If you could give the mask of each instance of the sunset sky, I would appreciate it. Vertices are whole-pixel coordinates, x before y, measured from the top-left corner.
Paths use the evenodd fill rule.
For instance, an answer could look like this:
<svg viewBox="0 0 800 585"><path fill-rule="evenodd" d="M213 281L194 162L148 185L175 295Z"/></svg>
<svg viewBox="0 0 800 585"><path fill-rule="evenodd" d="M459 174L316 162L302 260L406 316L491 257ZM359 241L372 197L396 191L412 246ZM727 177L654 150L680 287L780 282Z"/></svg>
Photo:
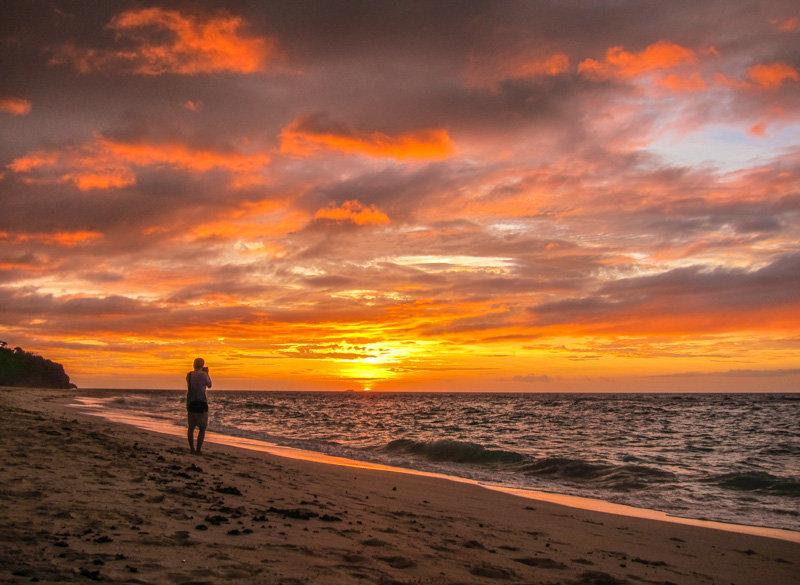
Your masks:
<svg viewBox="0 0 800 585"><path fill-rule="evenodd" d="M216 387L232 389L524 391L800 390L800 6L794 1L472 1L93 2L21 0L3 3L0 25L0 339L63 363L80 387L180 388L195 355L207 358Z"/></svg>

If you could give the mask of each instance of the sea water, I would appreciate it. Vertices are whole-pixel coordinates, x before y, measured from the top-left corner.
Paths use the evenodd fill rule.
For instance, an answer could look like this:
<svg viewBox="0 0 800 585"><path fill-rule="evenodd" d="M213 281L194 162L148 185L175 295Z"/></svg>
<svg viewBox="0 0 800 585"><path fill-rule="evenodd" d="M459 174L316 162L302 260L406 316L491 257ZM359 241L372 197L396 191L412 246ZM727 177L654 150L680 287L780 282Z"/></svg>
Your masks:
<svg viewBox="0 0 800 585"><path fill-rule="evenodd" d="M665 512L677 516L800 531L800 394L572 394L269 392L211 391L209 430L347 458L468 478L488 484L581 496ZM184 391L110 390L90 393L106 409L117 409L185 426Z"/></svg>

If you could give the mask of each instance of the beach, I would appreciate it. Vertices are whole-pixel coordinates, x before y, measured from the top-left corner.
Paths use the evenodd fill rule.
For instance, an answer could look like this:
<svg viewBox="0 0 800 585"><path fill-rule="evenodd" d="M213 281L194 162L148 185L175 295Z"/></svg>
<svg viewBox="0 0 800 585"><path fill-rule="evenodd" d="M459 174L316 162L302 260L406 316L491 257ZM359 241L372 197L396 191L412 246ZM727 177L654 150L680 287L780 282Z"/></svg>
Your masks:
<svg viewBox="0 0 800 585"><path fill-rule="evenodd" d="M795 584L800 562L800 543L687 525L602 513L537 501L445 479L291 459L207 441L202 457L191 456L185 437L147 431L84 414L67 405L74 392L0 388L2 507L0 511L0 583L184 583L367 584L432 583L445 585L495 583L608 585L646 583Z"/></svg>

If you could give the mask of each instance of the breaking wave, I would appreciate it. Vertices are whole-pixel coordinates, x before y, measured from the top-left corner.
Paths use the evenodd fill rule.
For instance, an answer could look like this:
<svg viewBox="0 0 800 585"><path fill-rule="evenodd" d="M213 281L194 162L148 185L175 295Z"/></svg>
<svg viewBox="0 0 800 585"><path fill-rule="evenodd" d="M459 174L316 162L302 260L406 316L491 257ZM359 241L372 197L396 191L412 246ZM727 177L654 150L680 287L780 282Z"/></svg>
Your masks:
<svg viewBox="0 0 800 585"><path fill-rule="evenodd" d="M640 489L657 482L671 481L675 479L675 474L652 467L641 465L615 465L607 463L591 462L579 459L554 457L539 460L523 467L520 471L527 475L543 477L577 483L590 483L596 486L616 490L625 490Z"/></svg>
<svg viewBox="0 0 800 585"><path fill-rule="evenodd" d="M476 443L447 439L441 439L430 441L417 441L409 439L398 439L388 443L383 449L388 452L409 454L423 457L432 461L479 464L508 463L520 462L526 459L525 455L516 452L499 449L488 449Z"/></svg>
<svg viewBox="0 0 800 585"><path fill-rule="evenodd" d="M720 475L712 478L708 481L721 487L732 490L770 493L783 496L800 497L800 483L795 479L778 477L765 472L749 472L745 473L733 473Z"/></svg>
<svg viewBox="0 0 800 585"><path fill-rule="evenodd" d="M676 480L675 474L650 466L630 464L616 465L610 463L592 462L576 458L552 457L536 460L531 456L512 451L488 448L480 444L450 439L442 439L427 441L418 441L410 439L400 439L389 442L383 449L388 453L420 457L432 462L474 465L501 465L505 472L573 484L581 484L618 491L625 491L645 488L655 483L662 483Z"/></svg>

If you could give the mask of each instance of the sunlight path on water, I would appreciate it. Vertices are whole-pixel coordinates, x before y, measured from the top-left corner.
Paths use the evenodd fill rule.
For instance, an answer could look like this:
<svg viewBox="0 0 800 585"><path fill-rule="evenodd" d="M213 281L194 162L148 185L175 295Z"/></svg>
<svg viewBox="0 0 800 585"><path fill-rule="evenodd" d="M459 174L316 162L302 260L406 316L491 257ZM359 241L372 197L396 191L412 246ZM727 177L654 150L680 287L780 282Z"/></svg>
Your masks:
<svg viewBox="0 0 800 585"><path fill-rule="evenodd" d="M660 511L633 507L590 498L495 485L460 477L349 459L248 438L209 432L205 436L205 443L213 443L273 454L281 457L340 466L429 477L470 484L532 500L544 501L574 508L631 517L702 527L783 540L800 543L800 533L789 530L735 524L673 516ZM109 408L103 400L81 397L71 406L81 409L83 413L104 418L110 421L129 425L145 430L176 436L184 436L185 428L168 422Z"/></svg>

